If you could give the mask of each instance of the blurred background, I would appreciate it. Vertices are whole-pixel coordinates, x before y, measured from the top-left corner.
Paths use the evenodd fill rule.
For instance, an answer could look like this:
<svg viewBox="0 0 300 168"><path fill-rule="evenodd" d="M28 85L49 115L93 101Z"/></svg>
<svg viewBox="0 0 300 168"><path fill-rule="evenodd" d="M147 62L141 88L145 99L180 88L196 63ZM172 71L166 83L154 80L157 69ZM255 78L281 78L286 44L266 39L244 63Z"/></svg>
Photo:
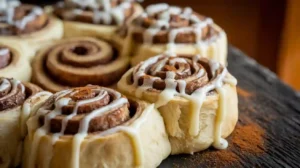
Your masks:
<svg viewBox="0 0 300 168"><path fill-rule="evenodd" d="M239 48L248 55L256 60L261 64L267 67L274 72L283 80L295 89L300 91L300 62L300 0L196 0L145 0L143 4L145 6L152 3L164 2L180 6L190 6L196 11L202 14L210 17L225 30L228 36L229 43ZM23 2L34 3L47 3L56 2L56 0L23 0Z"/></svg>

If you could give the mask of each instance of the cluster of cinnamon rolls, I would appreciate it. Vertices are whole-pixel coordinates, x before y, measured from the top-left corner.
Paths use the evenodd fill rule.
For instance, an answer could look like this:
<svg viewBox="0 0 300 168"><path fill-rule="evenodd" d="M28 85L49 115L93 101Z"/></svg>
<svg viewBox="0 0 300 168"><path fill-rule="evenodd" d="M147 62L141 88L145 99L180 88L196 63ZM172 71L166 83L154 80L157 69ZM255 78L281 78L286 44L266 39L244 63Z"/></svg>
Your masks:
<svg viewBox="0 0 300 168"><path fill-rule="evenodd" d="M133 0L66 0L44 8L33 5L22 4L18 1L0 1L0 168L21 166L25 168L65 168L140 167L151 168L159 166L161 162L171 154L193 153L204 150L212 146L217 149L227 149L228 143L225 138L229 136L237 123L238 115L236 86L237 81L226 69L227 41L225 32L209 18L196 13L189 7L170 6L164 3L151 5L144 8L137 2Z"/></svg>

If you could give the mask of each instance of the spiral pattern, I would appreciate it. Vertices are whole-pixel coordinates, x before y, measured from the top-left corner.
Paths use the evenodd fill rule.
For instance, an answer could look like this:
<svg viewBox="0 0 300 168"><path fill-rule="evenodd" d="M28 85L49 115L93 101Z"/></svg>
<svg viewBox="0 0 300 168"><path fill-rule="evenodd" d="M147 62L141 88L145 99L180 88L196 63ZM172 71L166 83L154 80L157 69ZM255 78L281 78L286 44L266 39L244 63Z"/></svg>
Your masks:
<svg viewBox="0 0 300 168"><path fill-rule="evenodd" d="M176 87L177 92L191 94L196 90L215 81L218 76L227 70L224 67L218 63L214 61L210 61L205 58L202 58L198 55L193 56L191 55L178 55L174 57L166 55L161 55L149 59L139 64L133 69L132 76L129 82L134 85L139 86L149 87L150 90L153 89L161 91L168 87L168 80L172 80L169 83L175 83L174 89Z"/></svg>
<svg viewBox="0 0 300 168"><path fill-rule="evenodd" d="M46 14L44 13L42 8L36 6L30 5L22 4L21 5L19 1L4 1L0 6L1 10L0 15L0 22L2 23L0 27L0 34L9 36L14 35L19 35L31 33L41 29L47 25L49 19L48 18Z"/></svg>
<svg viewBox="0 0 300 168"><path fill-rule="evenodd" d="M127 29L129 30L134 41L141 43L165 44L170 42L175 43L199 43L199 41L208 41L217 36L220 32L213 27L213 22L211 18L208 18L197 13L192 11L190 7L182 8L175 6L170 6L167 4L163 3L161 4L157 4L151 5L146 8L146 12L139 17L134 20L129 27L123 29ZM120 31L120 35L124 36L126 31L126 30Z"/></svg>
<svg viewBox="0 0 300 168"><path fill-rule="evenodd" d="M105 86L113 85L127 69L129 60L128 58L119 56L117 48L109 43L91 38L71 38L73 39L62 40L62 41L43 51L39 54L33 62L33 81L39 84L44 88L51 91L59 91L65 88L80 86L84 86L88 84L95 84Z"/></svg>
<svg viewBox="0 0 300 168"><path fill-rule="evenodd" d="M90 85L89 86L76 88L59 92L52 96L44 105L38 112L40 125L49 124L49 131L53 133L72 134L76 134L84 129L86 124L86 131L90 133L94 132L103 131L115 127L124 123L130 119L132 115L132 113L136 113L138 107L131 102L132 107L129 108L129 101L118 92L114 90L102 87Z"/></svg>
<svg viewBox="0 0 300 168"><path fill-rule="evenodd" d="M24 85L19 81L14 79L2 78L0 78L0 111L2 111L19 106L20 105L24 102L25 98L26 98L25 89Z"/></svg>
<svg viewBox="0 0 300 168"><path fill-rule="evenodd" d="M28 83L22 83L19 81L15 79L11 78L5 78L1 77L0 80L0 111L2 111L16 107L22 104L26 99L32 95L36 94L38 92L42 90L38 87L32 84Z"/></svg>
<svg viewBox="0 0 300 168"><path fill-rule="evenodd" d="M88 23L107 25L121 25L129 19L133 15L135 11L134 4L134 0L115 0L93 1L94 0L88 1L65 0L64 2L61 2L56 5L54 12L55 15L64 20L76 21Z"/></svg>

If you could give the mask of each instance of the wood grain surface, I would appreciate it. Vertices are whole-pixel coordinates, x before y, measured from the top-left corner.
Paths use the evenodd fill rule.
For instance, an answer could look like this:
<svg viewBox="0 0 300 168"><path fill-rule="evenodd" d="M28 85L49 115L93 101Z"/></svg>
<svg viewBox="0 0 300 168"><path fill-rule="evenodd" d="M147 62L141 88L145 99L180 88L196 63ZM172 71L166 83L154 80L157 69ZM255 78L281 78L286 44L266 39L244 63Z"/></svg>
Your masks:
<svg viewBox="0 0 300 168"><path fill-rule="evenodd" d="M300 167L300 97L289 87L280 81L275 74L261 66L238 50L233 47L229 47L229 70L238 80L239 106L239 120L236 128L232 135L228 138L229 142L229 147L227 150L219 151L211 149L191 155L183 155L171 156L164 161L159 168L168 168L175 167L185 168L208 167Z"/></svg>

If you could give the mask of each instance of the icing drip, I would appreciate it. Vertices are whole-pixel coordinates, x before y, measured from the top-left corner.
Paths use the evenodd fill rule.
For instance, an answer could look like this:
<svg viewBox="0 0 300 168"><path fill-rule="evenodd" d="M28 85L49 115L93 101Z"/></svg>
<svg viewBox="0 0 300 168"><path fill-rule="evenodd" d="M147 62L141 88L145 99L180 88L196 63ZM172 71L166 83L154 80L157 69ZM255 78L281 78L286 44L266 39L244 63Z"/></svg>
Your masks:
<svg viewBox="0 0 300 168"><path fill-rule="evenodd" d="M6 55L9 54L9 49L7 48L3 48L1 49L0 50L0 56Z"/></svg>
<svg viewBox="0 0 300 168"><path fill-rule="evenodd" d="M143 165L143 160L142 155L143 157L143 151L141 147L141 141L139 136L138 135L137 129L145 122L149 115L153 110L154 108L154 104L152 104L148 106L141 115L139 119L130 126L127 127L123 126L119 126L103 132L99 134L99 137L107 136L108 135L123 131L124 132L128 134L131 138L135 151L135 155L136 163L135 163L137 167L141 167L142 163Z"/></svg>
<svg viewBox="0 0 300 168"><path fill-rule="evenodd" d="M30 97L30 101L27 100L23 103L21 116L20 120L21 130L21 135L24 136L25 136L26 132L26 128L25 125L27 120L31 114L30 113L32 109L31 109L33 104L30 102L35 102L36 99L38 101L40 97L47 96L51 96L52 94L52 93L45 91L41 92L40 92Z"/></svg>
<svg viewBox="0 0 300 168"><path fill-rule="evenodd" d="M23 84L22 85L21 81L14 79L12 79L13 89L12 90L18 89L17 88L19 84L21 87L21 92L24 93L25 93L25 88Z"/></svg>
<svg viewBox="0 0 300 168"><path fill-rule="evenodd" d="M5 90L10 87L10 83L7 79L3 79L1 84L0 85L0 92Z"/></svg>
<svg viewBox="0 0 300 168"><path fill-rule="evenodd" d="M221 137L222 125L224 118L226 115L226 92L223 88L224 83L227 83L231 85L236 85L236 79L232 78L228 78L230 74L228 72L226 68L221 65L217 62L212 60L207 62L208 66L209 65L212 76L211 81L197 89L190 94L186 94L187 81L180 79L176 80L175 77L178 72L170 71L166 71L166 78L164 79L155 76L158 72L163 70L166 65L170 65L174 67L178 63L188 63L189 59L185 59L180 57L169 59L172 57L162 55L153 57L141 63L135 68L133 70L133 85L137 87L136 92L137 97L141 97L143 91L150 88L154 88L153 84L155 80L163 80L165 84L165 88L161 92L155 105L157 108L161 107L165 105L176 96L180 96L185 98L191 101L190 121L189 130L189 134L194 137L199 135L200 119L200 113L202 105L205 100L208 93L214 90L218 93L219 97L219 104L216 115L215 130L214 141L213 146L218 149L225 149L228 145L227 141ZM193 67L195 72L197 72L194 77L198 78L202 77L205 73L203 68L200 70L197 62L201 59L199 55L197 55L191 58ZM144 76L150 76L143 79L143 85L141 86L138 85L138 80ZM149 72L152 76L146 75L146 70L149 71L149 66L151 66L150 70L153 70Z"/></svg>
<svg viewBox="0 0 300 168"><path fill-rule="evenodd" d="M122 96L119 92L113 91L111 89L101 88L92 89L98 93L95 97L83 100L80 100L75 103L72 113L68 115L62 120L62 124L61 131L51 135L53 146L62 135L63 137L68 121L77 115L79 107L95 102L102 99L108 95L115 97L109 104L94 110L87 114L80 120L78 132L74 135L72 143L71 166L73 168L79 168L80 162L80 147L83 141L88 135L89 125L92 119L103 115L107 112L118 108L128 104L128 100ZM78 91L70 89L56 93L55 105L55 109L49 111L42 108L38 109L36 116L34 116L34 119L37 123L40 116L45 115L44 121L44 125L36 130L33 136L33 140L31 148L31 155L30 159L28 163L28 167L34 167L35 160L37 156L37 151L40 140L43 136L48 135L50 128L50 121L57 116L62 114L62 108L68 105L71 100L72 99L64 96L71 95L69 96L75 95ZM106 130L98 134L95 134L95 138L97 138L112 134L119 132L124 132L130 136L135 154L135 163L138 167L142 165L143 162L141 145L140 138L137 133L137 130L146 119L149 112L151 112L154 106L153 105L146 108L139 118L132 124L128 126L119 126L112 128ZM51 163L43 163L43 165L48 165ZM51 156L53 154L48 154Z"/></svg>
<svg viewBox="0 0 300 168"><path fill-rule="evenodd" d="M135 35L137 34L139 38L138 38L138 42L141 38L145 48L146 46L154 44L166 43L166 53L170 55L175 55L179 51L178 47L187 44L194 45L197 54L200 54L204 57L211 57L214 59L218 60L219 54L215 49L220 47L223 44L217 40L220 39L226 38L225 33L216 29L213 25L214 25L212 18L200 18L190 7L180 8L176 6L170 6L165 3L160 3L158 4L150 5L146 8L144 13L133 22L128 25L128 34L126 38L128 42L132 41ZM181 42L179 34L185 34L189 35L189 39L193 39L196 41L187 40L190 42ZM203 34L210 33L206 31L211 31L211 29L218 32L216 33L210 34L208 38L203 39ZM185 23L188 22L188 25L184 25L180 27L176 26L181 24L181 22ZM174 20L175 17L178 21ZM220 48L224 51L223 47ZM212 53L209 51L212 50Z"/></svg>
<svg viewBox="0 0 300 168"><path fill-rule="evenodd" d="M20 6L22 4L18 1L14 0L10 1L2 0L0 4L0 12L4 14L1 16L0 17L0 21L3 22L4 22L17 27L18 28L23 30L29 22L33 21L35 18L43 14L43 12L42 8L38 7L34 7L30 12L30 13L25 16L21 19L19 20L15 20L13 19L15 14L15 8Z"/></svg>
<svg viewBox="0 0 300 168"><path fill-rule="evenodd" d="M107 25L112 24L113 21L115 21L117 25L122 25L124 22L126 18L125 17L125 11L131 7L132 0L125 0L123 1L118 5L114 7L111 6L111 1L109 0L97 0L99 1L93 0L83 0L85 1L79 0L71 0L64 3L60 3L56 6L62 8L67 5L72 4L76 4L79 8L74 9L69 12L66 13L62 16L66 19L70 19L74 18L78 15L82 14L86 8L90 8L93 9L93 15L92 19L94 23L98 24L102 22Z"/></svg>

